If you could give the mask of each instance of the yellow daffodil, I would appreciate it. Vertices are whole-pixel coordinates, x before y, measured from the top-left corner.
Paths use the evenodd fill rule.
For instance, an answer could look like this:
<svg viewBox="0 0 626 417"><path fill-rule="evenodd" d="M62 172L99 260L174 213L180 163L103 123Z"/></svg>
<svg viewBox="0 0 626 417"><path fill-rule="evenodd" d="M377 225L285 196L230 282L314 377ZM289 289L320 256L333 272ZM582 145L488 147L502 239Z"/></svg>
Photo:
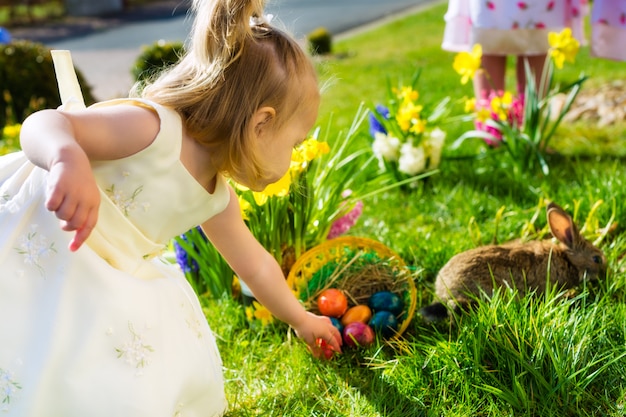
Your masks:
<svg viewBox="0 0 626 417"><path fill-rule="evenodd" d="M499 120L507 120L507 111L511 106L513 99L511 92L505 91L502 96L498 96L494 97L491 101L491 109L497 116Z"/></svg>
<svg viewBox="0 0 626 417"><path fill-rule="evenodd" d="M416 101L419 97L419 93L410 86L404 86L399 89L395 88L393 90L399 100L404 103Z"/></svg>
<svg viewBox="0 0 626 417"><path fill-rule="evenodd" d="M483 123L490 119L491 115L491 113L489 110L485 108L482 108L477 111L476 116L477 120Z"/></svg>
<svg viewBox="0 0 626 417"><path fill-rule="evenodd" d="M301 144L295 148L292 157L292 161L297 163L308 162L323 154L329 153L330 149L326 142L320 142L313 138L311 138L306 140Z"/></svg>
<svg viewBox="0 0 626 417"><path fill-rule="evenodd" d="M276 182L268 185L262 192L253 192L253 196L255 201L258 206L262 206L266 203L268 198L273 196L282 197L288 195L291 184L291 171L288 171L283 177Z"/></svg>
<svg viewBox="0 0 626 417"><path fill-rule="evenodd" d="M418 118L413 120L413 124L409 130L411 133L420 134L424 133L426 129L426 120Z"/></svg>
<svg viewBox="0 0 626 417"><path fill-rule="evenodd" d="M254 201L260 206L264 205L269 197L275 196L282 197L288 195L292 180L292 176L296 175L305 169L309 162L320 155L328 153L331 150L326 142L320 142L312 138L306 140L292 151L292 159L289 171L278 181L269 185L261 192L253 192Z"/></svg>
<svg viewBox="0 0 626 417"><path fill-rule="evenodd" d="M21 124L15 124L11 125L5 125L3 129L2 134L0 137L0 139L3 135L5 139L10 138L19 138L19 136L21 129Z"/></svg>
<svg viewBox="0 0 626 417"><path fill-rule="evenodd" d="M555 65L558 69L562 68L565 61L572 63L574 62L580 46L579 42L572 35L571 28L564 28L560 33L550 32L548 36L549 43L551 47L550 53Z"/></svg>
<svg viewBox="0 0 626 417"><path fill-rule="evenodd" d="M471 52L461 52L456 55L453 64L454 70L462 76L461 81L462 84L466 84L469 80L473 78L476 72L481 68L482 48L481 44L475 44Z"/></svg>
<svg viewBox="0 0 626 417"><path fill-rule="evenodd" d="M466 100L464 105L465 111L466 113L470 113L475 111L476 109L476 102L475 98L470 98Z"/></svg>
<svg viewBox="0 0 626 417"><path fill-rule="evenodd" d="M238 198L241 213L243 220L249 220L248 212L251 208L251 204L241 195L239 195Z"/></svg>
<svg viewBox="0 0 626 417"><path fill-rule="evenodd" d="M419 119L420 113L424 107L411 102L402 104L400 107L396 115L396 120L401 129L405 132L409 130L412 125L414 120Z"/></svg>
<svg viewBox="0 0 626 417"><path fill-rule="evenodd" d="M246 317L250 320L255 319L260 320L262 325L266 326L274 322L274 319L271 313L262 305L256 301L252 301L252 305L247 307L245 311L246 313Z"/></svg>

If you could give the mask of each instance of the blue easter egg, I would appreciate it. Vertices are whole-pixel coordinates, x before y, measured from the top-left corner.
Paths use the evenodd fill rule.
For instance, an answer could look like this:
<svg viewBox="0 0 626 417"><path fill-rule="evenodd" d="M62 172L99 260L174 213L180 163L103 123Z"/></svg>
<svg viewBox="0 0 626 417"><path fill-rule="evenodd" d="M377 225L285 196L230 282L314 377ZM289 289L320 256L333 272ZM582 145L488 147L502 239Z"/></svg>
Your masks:
<svg viewBox="0 0 626 417"><path fill-rule="evenodd" d="M369 306L374 312L381 311L387 311L392 313L396 316L400 316L403 311L404 305L403 301L400 296L390 291L380 291L375 293L370 297L369 302Z"/></svg>
<svg viewBox="0 0 626 417"><path fill-rule="evenodd" d="M396 332L398 328L398 322L395 316L392 312L382 310L384 311L375 312L370 321L369 324L376 332L384 337L388 337L393 336Z"/></svg>
<svg viewBox="0 0 626 417"><path fill-rule="evenodd" d="M340 333L343 332L344 327L339 319L334 317L329 317L333 326L334 326L338 329Z"/></svg>

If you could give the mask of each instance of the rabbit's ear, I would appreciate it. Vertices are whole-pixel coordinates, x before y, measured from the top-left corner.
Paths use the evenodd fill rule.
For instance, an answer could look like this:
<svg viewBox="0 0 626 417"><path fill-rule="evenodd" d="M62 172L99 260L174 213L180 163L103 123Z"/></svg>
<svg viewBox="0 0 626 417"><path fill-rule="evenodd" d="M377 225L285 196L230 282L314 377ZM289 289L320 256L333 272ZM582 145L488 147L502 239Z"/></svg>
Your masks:
<svg viewBox="0 0 626 417"><path fill-rule="evenodd" d="M573 222L571 217L560 207L554 203L550 203L547 208L547 213L548 221L551 232L555 238L570 248L573 248L579 239L579 233L577 228Z"/></svg>

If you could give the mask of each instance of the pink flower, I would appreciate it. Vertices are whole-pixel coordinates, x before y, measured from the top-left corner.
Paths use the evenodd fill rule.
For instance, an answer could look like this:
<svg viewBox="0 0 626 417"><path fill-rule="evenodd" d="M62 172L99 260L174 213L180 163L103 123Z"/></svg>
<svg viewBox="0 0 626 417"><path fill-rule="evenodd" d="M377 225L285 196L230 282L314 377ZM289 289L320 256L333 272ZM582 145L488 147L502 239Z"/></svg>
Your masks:
<svg viewBox="0 0 626 417"><path fill-rule="evenodd" d="M494 121L499 121L507 124L513 128L518 129L522 127L524 115L524 97L522 93L517 96L514 96L509 104L505 107L505 118L492 110L490 112L489 118ZM476 119L474 123L476 130L482 131L487 133L492 137L483 139L488 146L497 147L502 143L503 135L499 128L491 123L487 120L482 120ZM501 98L505 93L500 91L498 92L491 92L488 96L484 96L476 102L476 109L492 109L492 101L496 98Z"/></svg>
<svg viewBox="0 0 626 417"><path fill-rule="evenodd" d="M482 122L475 120L475 128L480 131L484 131L492 136L492 138L483 138L483 139L487 145L494 148L499 146L502 139L502 133L495 127Z"/></svg>
<svg viewBox="0 0 626 417"><path fill-rule="evenodd" d="M332 224L328 234L327 239L332 239L341 235L347 232L351 227L355 225L359 217L361 216L363 208L363 201L357 201L353 209L338 219Z"/></svg>

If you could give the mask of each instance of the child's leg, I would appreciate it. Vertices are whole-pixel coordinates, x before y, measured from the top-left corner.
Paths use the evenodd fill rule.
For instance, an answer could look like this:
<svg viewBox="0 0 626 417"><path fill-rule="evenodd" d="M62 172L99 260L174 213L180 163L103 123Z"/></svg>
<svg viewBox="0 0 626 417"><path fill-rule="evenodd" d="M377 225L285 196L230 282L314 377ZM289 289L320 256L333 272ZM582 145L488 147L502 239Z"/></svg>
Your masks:
<svg viewBox="0 0 626 417"><path fill-rule="evenodd" d="M474 89L476 98L481 98L486 97L493 91L503 91L505 84L506 56L487 55L483 55L481 63L482 67L481 71L477 72L474 78Z"/></svg>
<svg viewBox="0 0 626 417"><path fill-rule="evenodd" d="M524 93L526 86L526 79L525 66L524 62L527 61L535 82L537 90L539 91L541 79L546 58L546 53L541 55L523 56L518 56L516 64L516 74L518 93ZM546 92L541 92L538 96L542 96Z"/></svg>

